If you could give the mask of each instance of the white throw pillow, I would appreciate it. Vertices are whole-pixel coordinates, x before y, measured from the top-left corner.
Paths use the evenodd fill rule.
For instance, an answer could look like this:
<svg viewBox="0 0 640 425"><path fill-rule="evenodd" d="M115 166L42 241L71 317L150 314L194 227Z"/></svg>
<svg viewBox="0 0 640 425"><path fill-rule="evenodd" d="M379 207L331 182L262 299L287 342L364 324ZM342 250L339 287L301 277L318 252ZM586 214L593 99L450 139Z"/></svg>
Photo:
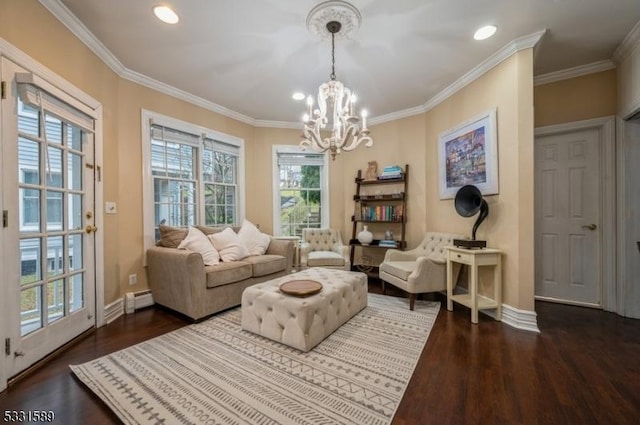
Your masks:
<svg viewBox="0 0 640 425"><path fill-rule="evenodd" d="M179 244L178 249L182 249L197 252L201 254L205 265L214 265L219 264L220 256L214 246L204 233L194 227L190 227L186 238Z"/></svg>
<svg viewBox="0 0 640 425"><path fill-rule="evenodd" d="M250 255L246 247L235 232L231 228L227 228L220 232L208 235L208 237L218 251L223 262L238 261Z"/></svg>
<svg viewBox="0 0 640 425"><path fill-rule="evenodd" d="M270 236L261 232L253 223L245 219L242 224L241 228L238 232L238 236L247 248L250 255L254 256L257 255L263 255L267 250L271 240Z"/></svg>

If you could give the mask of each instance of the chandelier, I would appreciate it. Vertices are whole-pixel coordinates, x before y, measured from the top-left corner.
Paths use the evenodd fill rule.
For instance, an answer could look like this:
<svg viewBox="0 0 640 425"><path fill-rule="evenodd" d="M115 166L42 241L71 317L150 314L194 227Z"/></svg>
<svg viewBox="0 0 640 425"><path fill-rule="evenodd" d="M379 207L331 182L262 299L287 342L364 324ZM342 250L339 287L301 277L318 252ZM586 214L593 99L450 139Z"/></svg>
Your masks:
<svg viewBox="0 0 640 425"><path fill-rule="evenodd" d="M363 110L360 115L362 120L358 117L355 107L356 98L352 91L341 82L336 79L335 68L335 38L343 28L343 24L337 19L342 19L346 21L347 32L353 31L360 23L360 13L351 5L342 1L328 1L315 7L309 14L307 21L307 25L312 32L330 34L331 38L331 58L332 62L330 80L320 85L318 90L317 101L310 94L307 98L308 111L303 115L303 132L300 146L303 150L308 147L317 152L329 152L333 161L343 151L352 151L363 142L366 147L371 147L373 142L366 124L367 113ZM320 25L325 22L326 32Z"/></svg>

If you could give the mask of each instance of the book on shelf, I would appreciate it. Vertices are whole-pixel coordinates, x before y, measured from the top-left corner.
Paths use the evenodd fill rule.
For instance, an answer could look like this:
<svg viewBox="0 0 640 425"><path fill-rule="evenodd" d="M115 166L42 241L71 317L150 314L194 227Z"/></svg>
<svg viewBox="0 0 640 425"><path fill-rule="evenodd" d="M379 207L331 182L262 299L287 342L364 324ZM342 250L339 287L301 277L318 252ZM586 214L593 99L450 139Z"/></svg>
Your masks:
<svg viewBox="0 0 640 425"><path fill-rule="evenodd" d="M368 221L378 221L401 222L403 217L403 205L364 205L360 207L359 215L356 216L357 220Z"/></svg>
<svg viewBox="0 0 640 425"><path fill-rule="evenodd" d="M382 180L391 179L399 179L403 177L403 173L402 169L398 166L394 166L390 166L384 167L383 171L379 177L378 175L378 179Z"/></svg>
<svg viewBox="0 0 640 425"><path fill-rule="evenodd" d="M380 240L378 243L379 248L380 247L384 247L395 248L399 245L398 244L396 241L392 240Z"/></svg>

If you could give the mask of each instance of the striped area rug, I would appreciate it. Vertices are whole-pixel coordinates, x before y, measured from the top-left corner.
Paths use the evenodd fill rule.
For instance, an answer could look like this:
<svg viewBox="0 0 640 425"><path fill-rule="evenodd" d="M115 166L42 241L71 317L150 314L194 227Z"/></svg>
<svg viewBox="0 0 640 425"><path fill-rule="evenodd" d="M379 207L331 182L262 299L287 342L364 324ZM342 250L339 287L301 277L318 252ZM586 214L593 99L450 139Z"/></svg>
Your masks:
<svg viewBox="0 0 640 425"><path fill-rule="evenodd" d="M368 306L307 354L242 330L240 326L241 314L239 307L220 314L204 322L192 325L83 364L70 366L73 373L114 411L125 424L359 424L389 424L403 395L439 310L439 303L417 301L415 311L409 311L407 299L369 294Z"/></svg>

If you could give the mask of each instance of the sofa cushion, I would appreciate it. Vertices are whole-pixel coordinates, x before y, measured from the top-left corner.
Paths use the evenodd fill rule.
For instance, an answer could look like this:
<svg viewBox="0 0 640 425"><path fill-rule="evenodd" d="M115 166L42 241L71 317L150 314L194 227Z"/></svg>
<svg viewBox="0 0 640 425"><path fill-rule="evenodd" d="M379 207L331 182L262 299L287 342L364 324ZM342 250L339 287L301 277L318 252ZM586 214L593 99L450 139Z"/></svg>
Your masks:
<svg viewBox="0 0 640 425"><path fill-rule="evenodd" d="M228 228L231 228L234 232L238 232L240 228L239 227L219 226L208 226L196 225L195 227L202 231L205 235L210 236L208 235L213 234L221 232Z"/></svg>
<svg viewBox="0 0 640 425"><path fill-rule="evenodd" d="M235 232L231 228L227 228L220 232L208 235L208 237L220 254L220 258L225 262L231 262L241 260L250 255L246 247Z"/></svg>
<svg viewBox="0 0 640 425"><path fill-rule="evenodd" d="M416 269L417 262L413 261L390 261L384 262L380 265L380 270L398 278L406 281L411 273Z"/></svg>
<svg viewBox="0 0 640 425"><path fill-rule="evenodd" d="M271 237L263 233L251 222L245 219L240 229L237 233L239 237L247 248L250 255L261 255L265 253L271 241Z"/></svg>
<svg viewBox="0 0 640 425"><path fill-rule="evenodd" d="M286 261L285 257L278 255L261 255L257 256L251 256L244 259L243 262L246 262L252 265L252 273L253 277L263 276L285 270L286 266Z"/></svg>
<svg viewBox="0 0 640 425"><path fill-rule="evenodd" d="M200 231L194 227L190 227L187 235L178 246L178 249L182 249L200 253L203 259L204 264L208 266L218 264L220 259L219 253L209 239Z"/></svg>
<svg viewBox="0 0 640 425"><path fill-rule="evenodd" d="M331 251L313 251L309 252L307 260L307 266L311 267L326 266L344 266L345 259L341 254Z"/></svg>
<svg viewBox="0 0 640 425"><path fill-rule="evenodd" d="M160 238L159 245L164 247L171 248L178 248L179 244L185 239L188 233L188 229L184 228L174 227L163 225L162 224L159 226Z"/></svg>
<svg viewBox="0 0 640 425"><path fill-rule="evenodd" d="M245 262L237 261L235 262L219 263L218 265L205 267L207 284L207 288L212 288L241 281L252 277L252 265Z"/></svg>

